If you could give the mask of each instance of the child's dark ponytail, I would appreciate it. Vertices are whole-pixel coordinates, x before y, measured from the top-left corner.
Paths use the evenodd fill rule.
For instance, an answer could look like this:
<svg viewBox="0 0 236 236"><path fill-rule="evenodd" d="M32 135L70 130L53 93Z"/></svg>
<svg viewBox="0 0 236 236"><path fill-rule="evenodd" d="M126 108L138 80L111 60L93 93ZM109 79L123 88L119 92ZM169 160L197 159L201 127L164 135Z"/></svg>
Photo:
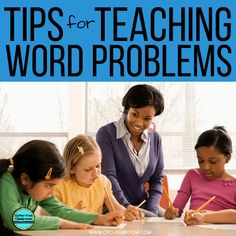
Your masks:
<svg viewBox="0 0 236 236"><path fill-rule="evenodd" d="M213 147L218 149L219 151L225 155L231 155L233 151L232 146L232 142L230 137L227 132L227 131L224 126L214 126L213 128L202 133L199 137L195 146L195 150L199 148L200 147L206 146L207 147L213 146Z"/></svg>
<svg viewBox="0 0 236 236"><path fill-rule="evenodd" d="M31 180L31 181L36 182L57 178L62 178L65 174L65 164L63 159L56 146L52 143L47 141L41 140L33 140L20 147L20 148L11 159L5 159L0 160L0 173L2 174L7 171L10 165L13 165L12 174L15 179L19 179L22 173L27 174Z"/></svg>

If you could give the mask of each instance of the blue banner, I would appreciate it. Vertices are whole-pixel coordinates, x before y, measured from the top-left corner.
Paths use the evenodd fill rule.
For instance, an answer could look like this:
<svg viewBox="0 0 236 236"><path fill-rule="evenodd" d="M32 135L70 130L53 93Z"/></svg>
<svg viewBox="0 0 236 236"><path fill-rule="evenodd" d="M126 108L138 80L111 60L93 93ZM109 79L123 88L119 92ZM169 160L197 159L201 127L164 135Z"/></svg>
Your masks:
<svg viewBox="0 0 236 236"><path fill-rule="evenodd" d="M193 1L163 0L135 1L119 0L115 1L101 0L94 1L88 0L54 0L50 1L42 0L19 1L3 0L0 3L0 20L1 24L0 49L0 81L105 81L109 82L116 81L205 81L236 81L235 36L236 26L235 1L225 1L205 0Z"/></svg>

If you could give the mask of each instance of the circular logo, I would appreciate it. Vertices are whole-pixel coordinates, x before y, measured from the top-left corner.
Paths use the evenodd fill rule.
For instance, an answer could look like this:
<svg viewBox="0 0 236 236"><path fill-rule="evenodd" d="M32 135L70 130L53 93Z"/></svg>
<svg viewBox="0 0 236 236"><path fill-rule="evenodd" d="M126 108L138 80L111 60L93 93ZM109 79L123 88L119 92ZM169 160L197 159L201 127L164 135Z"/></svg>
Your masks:
<svg viewBox="0 0 236 236"><path fill-rule="evenodd" d="M15 227L21 230L25 230L30 229L33 225L35 221L35 217L33 213L30 209L26 208L20 208L16 210L13 215L12 220Z"/></svg>

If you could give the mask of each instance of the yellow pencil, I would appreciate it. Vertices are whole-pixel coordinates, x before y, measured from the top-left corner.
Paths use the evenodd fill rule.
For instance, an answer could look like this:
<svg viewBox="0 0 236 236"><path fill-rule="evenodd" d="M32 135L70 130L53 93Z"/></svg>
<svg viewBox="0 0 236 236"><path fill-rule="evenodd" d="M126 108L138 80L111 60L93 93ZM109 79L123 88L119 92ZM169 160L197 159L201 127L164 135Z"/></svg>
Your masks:
<svg viewBox="0 0 236 236"><path fill-rule="evenodd" d="M199 212L204 208L214 199L215 199L215 196L212 197L202 205L193 212Z"/></svg>
<svg viewBox="0 0 236 236"><path fill-rule="evenodd" d="M105 187L104 186L104 190L110 204L112 208L112 210L115 214L115 209L109 195ZM120 224L120 222L118 218L116 218L117 223Z"/></svg>
<svg viewBox="0 0 236 236"><path fill-rule="evenodd" d="M186 220L189 220L191 217L192 216L196 213L200 212L203 208L205 208L214 198L215 200L215 196L212 197L198 208L192 212Z"/></svg>
<svg viewBox="0 0 236 236"><path fill-rule="evenodd" d="M143 200L137 207L138 208L143 205L146 201L147 200Z"/></svg>
<svg viewBox="0 0 236 236"><path fill-rule="evenodd" d="M171 200L167 191L164 185L163 180L161 182L163 189L164 192L166 196L167 197L170 204L171 205L173 205L172 200Z"/></svg>

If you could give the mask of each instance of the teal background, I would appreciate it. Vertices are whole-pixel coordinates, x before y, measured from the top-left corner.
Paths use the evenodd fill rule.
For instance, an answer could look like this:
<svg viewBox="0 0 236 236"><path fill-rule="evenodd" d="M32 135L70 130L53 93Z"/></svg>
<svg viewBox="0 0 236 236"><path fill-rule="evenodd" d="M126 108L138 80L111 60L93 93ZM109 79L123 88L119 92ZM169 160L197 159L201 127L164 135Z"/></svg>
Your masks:
<svg viewBox="0 0 236 236"><path fill-rule="evenodd" d="M14 213L12 218L13 222L17 228L21 230L25 230L29 229L33 226L35 218L34 214L33 213L30 209L26 208L20 208Z"/></svg>

